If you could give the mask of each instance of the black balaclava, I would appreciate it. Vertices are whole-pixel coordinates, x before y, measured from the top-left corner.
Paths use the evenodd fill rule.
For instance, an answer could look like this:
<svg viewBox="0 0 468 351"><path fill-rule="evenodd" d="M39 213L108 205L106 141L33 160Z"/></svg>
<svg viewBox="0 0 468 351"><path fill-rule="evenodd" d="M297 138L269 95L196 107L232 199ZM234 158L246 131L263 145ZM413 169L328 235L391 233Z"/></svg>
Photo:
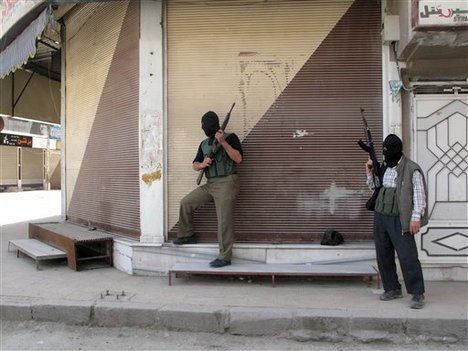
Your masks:
<svg viewBox="0 0 468 351"><path fill-rule="evenodd" d="M202 128L206 135L208 137L212 138L220 128L219 121L219 119L216 113L212 111L207 111L202 117Z"/></svg>
<svg viewBox="0 0 468 351"><path fill-rule="evenodd" d="M384 160L388 167L395 167L398 163L403 154L402 149L403 147L401 139L397 135L393 134L389 134L385 139L383 143L383 150Z"/></svg>

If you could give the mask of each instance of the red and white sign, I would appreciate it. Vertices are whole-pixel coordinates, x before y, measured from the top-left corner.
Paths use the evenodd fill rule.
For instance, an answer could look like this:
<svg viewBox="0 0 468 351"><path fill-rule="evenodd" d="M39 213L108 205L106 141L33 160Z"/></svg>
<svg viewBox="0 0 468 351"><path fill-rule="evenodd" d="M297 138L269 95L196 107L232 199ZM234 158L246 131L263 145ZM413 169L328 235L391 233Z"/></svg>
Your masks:
<svg viewBox="0 0 468 351"><path fill-rule="evenodd" d="M417 18L417 27L451 27L468 26L468 1L464 0L419 0L417 10L418 11Z"/></svg>

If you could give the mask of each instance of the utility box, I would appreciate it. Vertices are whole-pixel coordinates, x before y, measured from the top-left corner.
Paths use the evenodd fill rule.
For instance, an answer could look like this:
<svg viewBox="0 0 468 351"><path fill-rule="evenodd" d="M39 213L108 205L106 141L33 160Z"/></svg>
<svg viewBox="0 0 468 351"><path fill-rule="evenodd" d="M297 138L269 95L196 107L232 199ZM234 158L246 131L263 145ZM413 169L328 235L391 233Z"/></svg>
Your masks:
<svg viewBox="0 0 468 351"><path fill-rule="evenodd" d="M383 26L381 36L382 34L382 40L384 45L388 45L395 41L399 41L400 39L400 31L399 16L397 15L385 15L383 19Z"/></svg>

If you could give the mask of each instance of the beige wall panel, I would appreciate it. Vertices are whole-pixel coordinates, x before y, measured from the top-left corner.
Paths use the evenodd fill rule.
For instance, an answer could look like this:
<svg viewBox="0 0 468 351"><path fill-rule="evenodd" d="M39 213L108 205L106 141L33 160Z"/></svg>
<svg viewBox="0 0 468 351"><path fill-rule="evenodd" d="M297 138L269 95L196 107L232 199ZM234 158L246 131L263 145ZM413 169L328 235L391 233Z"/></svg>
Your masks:
<svg viewBox="0 0 468 351"><path fill-rule="evenodd" d="M43 149L22 148L22 185L41 184L43 183L43 167L44 163L43 158Z"/></svg>
<svg viewBox="0 0 468 351"><path fill-rule="evenodd" d="M32 73L20 70L18 70L13 74L9 75L3 79L0 79L0 113L10 115L12 115L12 78L14 75L15 101L18 100L14 109L14 116L54 123L60 123L60 83L49 79L38 74L34 74L28 84L28 81ZM21 93L21 97L18 99Z"/></svg>
<svg viewBox="0 0 468 351"><path fill-rule="evenodd" d="M17 147L7 146L0 146L0 185L17 185Z"/></svg>
<svg viewBox="0 0 468 351"><path fill-rule="evenodd" d="M232 103L236 102L227 130L235 132L242 140L271 106L299 70L352 4L353 0L323 0L319 1L281 1L260 3L255 1L232 1L224 3L205 1L201 2L169 1L168 10L168 127L169 172L168 176L169 212L168 225L171 229L178 220L178 206L181 198L196 186L195 182L197 175L190 167L197 148L204 135L200 127L200 118L207 110L215 110L222 120Z"/></svg>
<svg viewBox="0 0 468 351"><path fill-rule="evenodd" d="M61 156L60 151L55 151L51 150L50 152L49 150L49 163L48 178L51 185L51 189L60 189L61 187L61 166L60 168L61 162Z"/></svg>

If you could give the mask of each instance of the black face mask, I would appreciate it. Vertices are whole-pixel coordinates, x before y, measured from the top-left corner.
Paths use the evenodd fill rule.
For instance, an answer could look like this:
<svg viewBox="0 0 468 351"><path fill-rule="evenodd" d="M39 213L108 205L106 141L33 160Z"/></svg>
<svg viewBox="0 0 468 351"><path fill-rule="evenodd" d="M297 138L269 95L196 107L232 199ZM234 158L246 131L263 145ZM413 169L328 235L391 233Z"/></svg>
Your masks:
<svg viewBox="0 0 468 351"><path fill-rule="evenodd" d="M383 143L383 150L384 160L388 167L394 167L397 165L403 154L402 149L403 145L401 139L397 136L393 134L389 134L385 139Z"/></svg>
<svg viewBox="0 0 468 351"><path fill-rule="evenodd" d="M202 118L202 128L206 135L208 137L212 138L220 128L219 121L219 119L216 113L212 111L208 111L210 112L205 113Z"/></svg>

